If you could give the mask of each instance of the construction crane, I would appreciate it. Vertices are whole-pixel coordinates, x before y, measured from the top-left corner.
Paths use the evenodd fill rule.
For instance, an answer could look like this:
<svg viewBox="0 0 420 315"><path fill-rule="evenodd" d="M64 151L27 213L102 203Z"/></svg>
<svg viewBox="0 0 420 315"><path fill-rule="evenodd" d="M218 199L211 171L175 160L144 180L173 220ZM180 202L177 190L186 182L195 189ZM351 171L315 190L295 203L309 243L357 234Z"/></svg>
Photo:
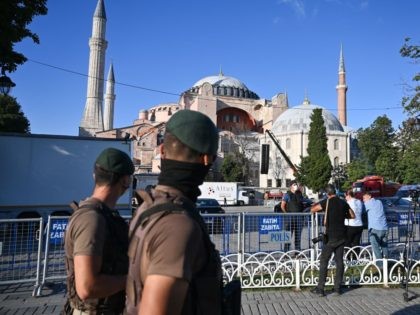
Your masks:
<svg viewBox="0 0 420 315"><path fill-rule="evenodd" d="M288 156L281 147L279 142L272 132L270 130L266 130L266 132L272 140L276 146L279 150L289 167L292 169L294 175L296 175L297 171L297 167L293 164Z"/></svg>

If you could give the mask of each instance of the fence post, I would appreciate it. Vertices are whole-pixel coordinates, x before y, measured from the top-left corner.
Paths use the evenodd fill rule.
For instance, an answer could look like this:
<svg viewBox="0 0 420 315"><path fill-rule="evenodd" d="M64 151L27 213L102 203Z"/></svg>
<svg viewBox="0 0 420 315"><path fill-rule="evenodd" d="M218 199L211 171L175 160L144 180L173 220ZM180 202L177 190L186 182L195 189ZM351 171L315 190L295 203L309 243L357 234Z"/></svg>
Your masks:
<svg viewBox="0 0 420 315"><path fill-rule="evenodd" d="M38 233L39 233L38 245L37 260L36 279L36 280L33 292L32 291L32 296L37 296L37 292L40 286L40 282L41 262L41 255L43 240L43 221L42 216L39 220L39 229Z"/></svg>
<svg viewBox="0 0 420 315"><path fill-rule="evenodd" d="M36 296L41 296L42 294L42 289L45 283L45 279L47 274L48 266L49 245L50 236L51 218L51 217L49 214L48 218L46 230L45 247L43 265L43 270L42 281L38 289L37 288Z"/></svg>
<svg viewBox="0 0 420 315"><path fill-rule="evenodd" d="M238 269L238 273L241 284L242 284L242 272L243 254L244 252L242 238L243 235L242 230L242 213L238 213L237 216L238 227L237 232L237 237L238 241L237 244L237 248L238 256L237 254Z"/></svg>
<svg viewBox="0 0 420 315"><path fill-rule="evenodd" d="M389 278L388 280L388 259L386 256L383 260L383 275L384 283L384 287L388 288L389 287L388 282ZM408 277L407 280L408 282Z"/></svg>
<svg viewBox="0 0 420 315"><path fill-rule="evenodd" d="M300 291L300 260L298 259L296 259L294 260L296 273L295 272L296 284L296 291Z"/></svg>

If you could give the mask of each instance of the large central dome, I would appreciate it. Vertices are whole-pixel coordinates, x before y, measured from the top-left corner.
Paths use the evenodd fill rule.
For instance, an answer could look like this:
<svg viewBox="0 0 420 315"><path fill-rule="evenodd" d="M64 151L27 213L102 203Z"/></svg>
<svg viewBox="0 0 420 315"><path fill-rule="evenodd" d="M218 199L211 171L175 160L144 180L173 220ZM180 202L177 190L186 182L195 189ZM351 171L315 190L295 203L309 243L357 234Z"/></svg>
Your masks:
<svg viewBox="0 0 420 315"><path fill-rule="evenodd" d="M228 76L223 75L223 72L218 75L208 76L201 79L196 82L189 90L191 92L198 93L201 86L205 83L209 83L213 88L213 94L215 95L233 97L240 98L259 99L258 95L249 89L243 82L236 78Z"/></svg>
<svg viewBox="0 0 420 315"><path fill-rule="evenodd" d="M193 87L199 87L203 84L207 82L213 86L230 87L241 88L245 90L248 90L247 86L242 82L236 78L222 75L216 75L214 76L209 76L201 79L194 84Z"/></svg>
<svg viewBox="0 0 420 315"><path fill-rule="evenodd" d="M329 111L320 106L311 104L307 100L304 103L295 107L290 108L283 113L278 117L274 123L271 131L275 134L280 134L282 133L299 131L308 132L310 127L312 111L316 108L322 108L322 114L327 132L332 131L339 131L343 132L344 130L341 124L335 116Z"/></svg>

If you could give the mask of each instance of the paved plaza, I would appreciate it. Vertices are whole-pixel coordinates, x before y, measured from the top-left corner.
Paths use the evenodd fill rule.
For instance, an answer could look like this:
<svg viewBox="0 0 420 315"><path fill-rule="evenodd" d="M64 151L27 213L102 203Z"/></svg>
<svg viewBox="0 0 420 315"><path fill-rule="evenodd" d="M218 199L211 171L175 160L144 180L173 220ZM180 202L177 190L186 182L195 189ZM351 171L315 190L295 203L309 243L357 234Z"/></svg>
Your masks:
<svg viewBox="0 0 420 315"><path fill-rule="evenodd" d="M325 297L318 297L310 293L307 288L297 293L291 289L285 289L245 290L242 297L242 314L249 315L265 314L269 315L284 314L408 314L420 314L420 287L410 288L412 300L405 303L403 296L403 290L398 288L388 289L376 287L347 288L342 296L336 297L329 295ZM47 314L59 314L64 303L65 293L65 283L59 282L44 288L42 297L32 297L32 286L27 284L0 285L0 315Z"/></svg>

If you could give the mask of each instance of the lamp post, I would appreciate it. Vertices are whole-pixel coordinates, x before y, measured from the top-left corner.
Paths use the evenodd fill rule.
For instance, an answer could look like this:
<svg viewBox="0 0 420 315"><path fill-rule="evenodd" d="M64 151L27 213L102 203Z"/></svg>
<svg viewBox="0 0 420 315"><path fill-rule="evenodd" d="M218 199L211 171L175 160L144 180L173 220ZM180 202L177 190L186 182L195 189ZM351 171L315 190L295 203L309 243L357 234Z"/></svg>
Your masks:
<svg viewBox="0 0 420 315"><path fill-rule="evenodd" d="M9 77L5 75L5 71L6 70L2 69L2 74L0 77L0 93L4 95L8 95L13 87L16 85Z"/></svg>
<svg viewBox="0 0 420 315"><path fill-rule="evenodd" d="M345 179L345 171L342 162L334 167L331 174L333 179L336 190L340 190L340 182Z"/></svg>

